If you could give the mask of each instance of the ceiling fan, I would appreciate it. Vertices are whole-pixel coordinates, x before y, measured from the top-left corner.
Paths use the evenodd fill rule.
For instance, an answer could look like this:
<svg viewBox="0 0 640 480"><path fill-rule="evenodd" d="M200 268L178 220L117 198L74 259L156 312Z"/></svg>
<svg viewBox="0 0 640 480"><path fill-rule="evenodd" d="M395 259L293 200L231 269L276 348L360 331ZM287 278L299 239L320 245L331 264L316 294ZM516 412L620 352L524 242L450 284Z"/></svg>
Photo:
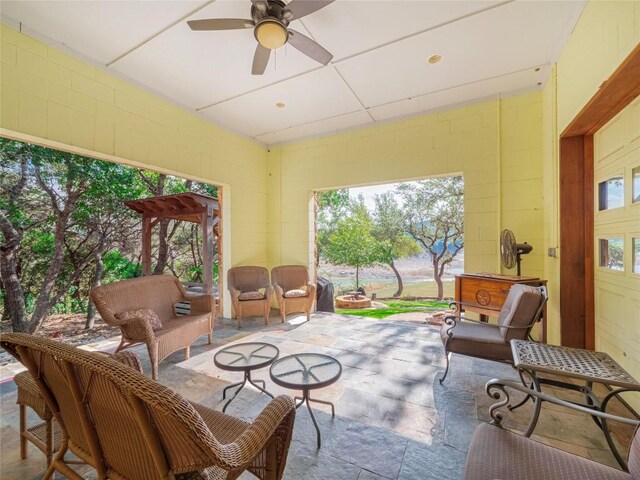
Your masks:
<svg viewBox="0 0 640 480"><path fill-rule="evenodd" d="M233 18L193 20L186 22L193 31L209 31L243 29L253 28L255 37L258 43L253 60L252 75L262 75L268 63L272 49L276 49L288 43L309 57L325 65L332 59L333 55L313 40L297 31L288 28L289 23L293 20L302 18L332 3L335 0L293 0L287 4L280 0L251 0L251 19L239 19Z"/></svg>

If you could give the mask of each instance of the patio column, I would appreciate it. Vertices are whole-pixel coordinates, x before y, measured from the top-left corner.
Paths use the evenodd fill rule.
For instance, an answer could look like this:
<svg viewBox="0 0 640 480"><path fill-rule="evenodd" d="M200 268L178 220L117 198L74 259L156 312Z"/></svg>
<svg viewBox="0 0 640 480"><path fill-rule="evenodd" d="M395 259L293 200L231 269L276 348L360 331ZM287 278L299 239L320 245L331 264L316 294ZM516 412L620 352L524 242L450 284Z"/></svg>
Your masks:
<svg viewBox="0 0 640 480"><path fill-rule="evenodd" d="M203 235L203 263L205 291L207 293L212 293L213 285L213 274L212 270L213 264L213 237L214 215L212 207L208 205L206 213L201 214L201 224Z"/></svg>
<svg viewBox="0 0 640 480"><path fill-rule="evenodd" d="M143 276L151 275L151 235L153 226L150 217L146 215L143 216L142 247L142 264Z"/></svg>

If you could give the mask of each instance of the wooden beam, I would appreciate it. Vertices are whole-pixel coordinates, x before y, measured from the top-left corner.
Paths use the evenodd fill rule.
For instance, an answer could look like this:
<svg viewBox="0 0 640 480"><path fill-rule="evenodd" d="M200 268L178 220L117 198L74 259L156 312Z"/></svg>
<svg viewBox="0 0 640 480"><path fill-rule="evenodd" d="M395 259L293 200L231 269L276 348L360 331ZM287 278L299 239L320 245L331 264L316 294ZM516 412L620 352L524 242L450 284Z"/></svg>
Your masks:
<svg viewBox="0 0 640 480"><path fill-rule="evenodd" d="M592 135L608 122L636 98L640 95L640 43L630 54L607 80L601 85L598 91L588 102L562 133L560 137L567 137L583 135Z"/></svg>
<svg viewBox="0 0 640 480"><path fill-rule="evenodd" d="M562 160L559 173L560 179L560 245L561 249L560 262L560 277L561 293L560 297L561 333L562 345L579 348L585 348L584 328L585 324L585 300L584 296L585 260L585 250L584 233L585 229L584 194L585 189L584 180L584 136L579 136L562 138L560 142L560 156Z"/></svg>
<svg viewBox="0 0 640 480"><path fill-rule="evenodd" d="M207 293L211 293L213 288L213 224L213 218L205 213L201 214L201 222L203 241L203 266L205 290Z"/></svg>
<svg viewBox="0 0 640 480"><path fill-rule="evenodd" d="M143 276L151 275L151 236L152 232L151 217L147 216L143 216L142 243L142 258Z"/></svg>

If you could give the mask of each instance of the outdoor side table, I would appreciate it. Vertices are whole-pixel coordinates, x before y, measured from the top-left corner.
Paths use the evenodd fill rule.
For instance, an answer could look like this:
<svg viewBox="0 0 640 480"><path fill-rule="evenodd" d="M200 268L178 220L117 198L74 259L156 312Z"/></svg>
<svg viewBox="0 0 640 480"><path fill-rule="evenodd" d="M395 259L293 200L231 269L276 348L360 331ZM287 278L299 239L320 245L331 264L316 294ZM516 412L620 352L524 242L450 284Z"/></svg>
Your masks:
<svg viewBox="0 0 640 480"><path fill-rule="evenodd" d="M217 352L214 357L214 363L219 369L230 371L240 371L244 372L244 377L243 381L225 387L223 391L223 399L225 399L228 390L239 386L235 393L225 404L222 410L224 412L233 399L234 399L248 382L262 392L273 398L275 397L265 389L265 384L264 380L253 380L251 377L251 371L266 367L279 357L279 349L271 344L259 342L246 342L232 345L224 348ZM256 382L263 383L261 388Z"/></svg>
<svg viewBox="0 0 640 480"><path fill-rule="evenodd" d="M574 348L565 347L514 339L511 342L514 364L524 385L540 393L542 384L580 392L585 396L586 404L572 403L605 413L609 401L620 393L631 391L640 392L640 383L637 381L606 353ZM599 419L594 416L594 420L602 430L612 452L623 469L627 470L627 465L615 446L605 419ZM534 412L525 436L529 437L533 433L539 417L542 400L527 396L521 403L509 408L512 410L522 405L531 398L534 403ZM592 390L593 382L611 386L611 391L600 400ZM548 373L560 376L584 380L584 385L541 377L539 373ZM532 379L529 385L525 379L523 373L527 374Z"/></svg>
<svg viewBox="0 0 640 480"><path fill-rule="evenodd" d="M342 374L342 366L338 360L327 355L312 353L301 353L284 357L274 362L270 369L270 376L274 383L286 388L302 390L302 397L296 395L295 400L301 400L296 404L296 408L306 403L309 412L317 433L317 447L321 447L321 437L319 428L309 402L313 402L331 405L332 417L335 417L335 407L331 402L310 398L310 390L322 388L335 383Z"/></svg>

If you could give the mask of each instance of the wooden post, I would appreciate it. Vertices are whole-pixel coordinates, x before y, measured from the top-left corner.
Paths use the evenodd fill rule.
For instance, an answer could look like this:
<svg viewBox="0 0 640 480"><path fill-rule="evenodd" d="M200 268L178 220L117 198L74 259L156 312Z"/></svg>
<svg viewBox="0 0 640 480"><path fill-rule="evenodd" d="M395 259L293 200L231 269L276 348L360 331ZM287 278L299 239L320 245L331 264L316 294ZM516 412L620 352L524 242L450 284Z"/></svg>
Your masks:
<svg viewBox="0 0 640 480"><path fill-rule="evenodd" d="M206 212L201 215L201 222L203 238L203 264L204 276L205 292L211 294L213 287L213 274L212 270L213 266L213 212L212 207L209 206Z"/></svg>
<svg viewBox="0 0 640 480"><path fill-rule="evenodd" d="M151 237L152 231L151 218L145 214L143 217L142 246L142 258L143 276L147 276L151 274Z"/></svg>

